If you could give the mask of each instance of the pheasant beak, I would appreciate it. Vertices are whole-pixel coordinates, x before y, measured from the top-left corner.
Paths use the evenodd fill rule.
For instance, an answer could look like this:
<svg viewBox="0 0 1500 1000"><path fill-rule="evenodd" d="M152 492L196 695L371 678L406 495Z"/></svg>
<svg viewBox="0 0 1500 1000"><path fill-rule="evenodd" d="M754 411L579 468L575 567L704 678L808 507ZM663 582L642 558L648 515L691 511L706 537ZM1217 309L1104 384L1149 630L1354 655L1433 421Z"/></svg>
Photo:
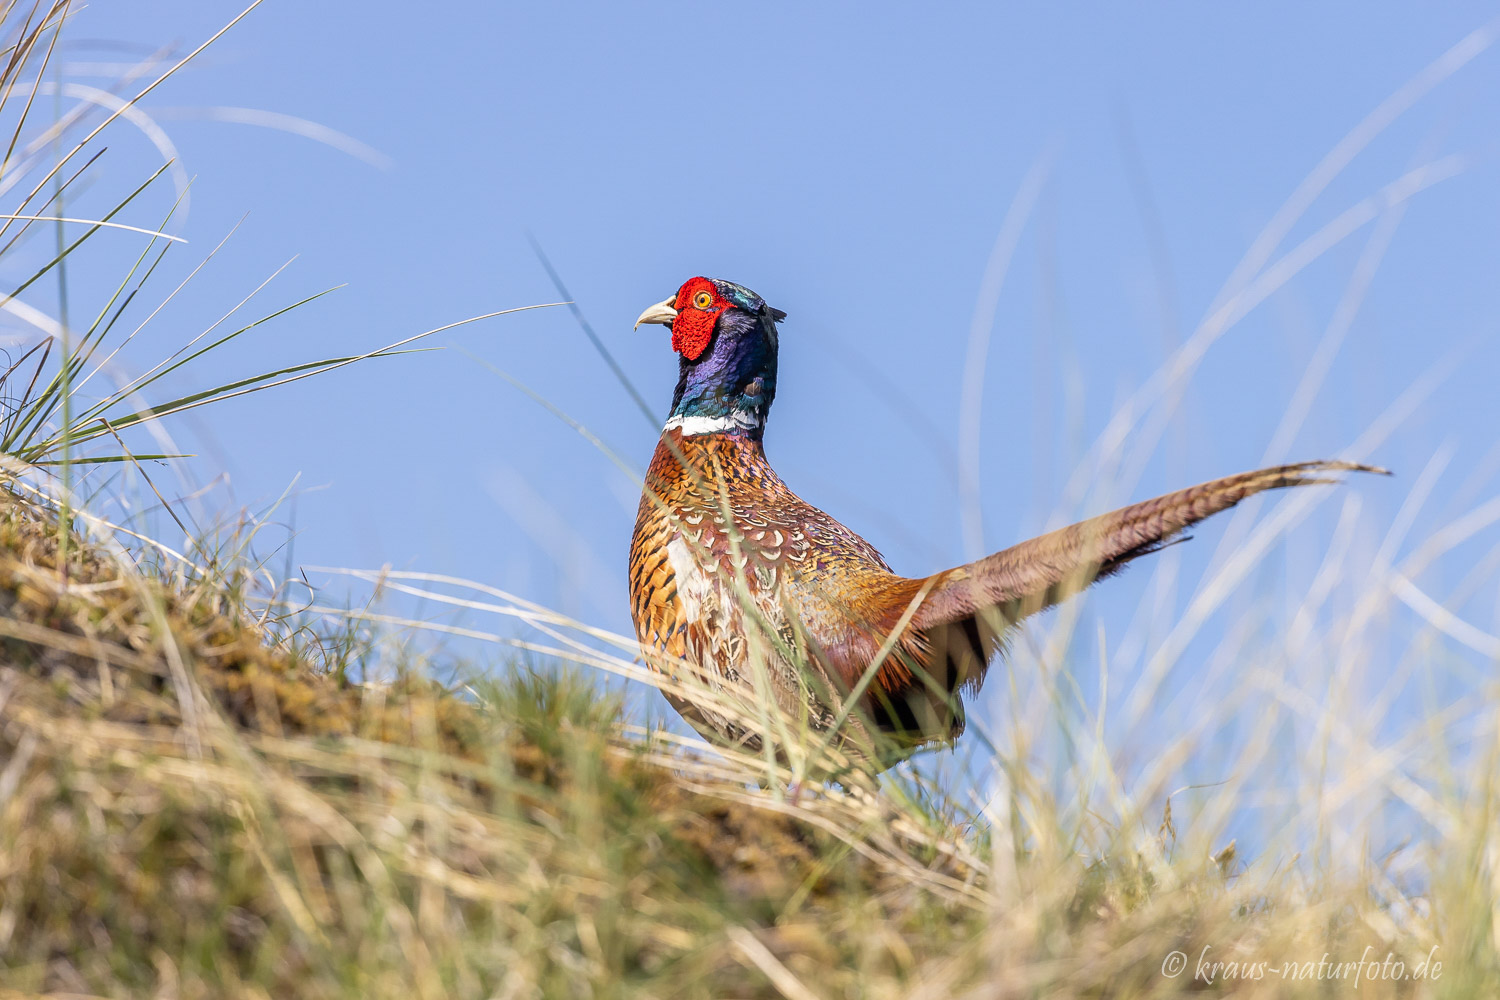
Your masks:
<svg viewBox="0 0 1500 1000"><path fill-rule="evenodd" d="M644 324L658 324L670 327L677 315L677 311L674 305L676 299L675 296L647 308L639 317L635 323L634 329Z"/></svg>

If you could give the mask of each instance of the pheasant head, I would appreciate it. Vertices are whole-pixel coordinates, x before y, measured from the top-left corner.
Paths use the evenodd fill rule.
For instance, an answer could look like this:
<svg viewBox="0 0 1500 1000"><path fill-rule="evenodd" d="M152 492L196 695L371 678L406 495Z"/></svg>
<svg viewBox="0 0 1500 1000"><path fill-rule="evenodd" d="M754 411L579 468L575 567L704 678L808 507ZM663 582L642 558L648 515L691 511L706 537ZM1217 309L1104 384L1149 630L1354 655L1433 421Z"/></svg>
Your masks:
<svg viewBox="0 0 1500 1000"><path fill-rule="evenodd" d="M733 282L696 276L684 283L672 296L642 312L635 325L658 324L670 327L672 348L679 354L679 379L667 428L678 427L686 434L733 433L759 438L775 392L777 360L777 324L786 314L768 306L757 294Z"/></svg>

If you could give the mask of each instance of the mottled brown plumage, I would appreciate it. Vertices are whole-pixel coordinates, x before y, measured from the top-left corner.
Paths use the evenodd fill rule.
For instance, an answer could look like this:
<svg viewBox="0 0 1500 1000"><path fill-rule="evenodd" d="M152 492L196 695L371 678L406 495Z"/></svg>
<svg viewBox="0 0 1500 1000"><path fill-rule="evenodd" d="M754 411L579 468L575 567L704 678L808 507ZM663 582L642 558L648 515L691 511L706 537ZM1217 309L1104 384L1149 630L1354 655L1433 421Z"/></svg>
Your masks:
<svg viewBox="0 0 1500 1000"><path fill-rule="evenodd" d="M870 543L790 491L766 460L761 431L775 390L776 322L782 317L741 286L697 277L641 319L670 324L692 314L694 357L684 354L674 410L649 466L630 552L629 579L634 624L652 667L674 679L667 696L684 717L709 737L755 750L778 731L823 733L847 752L882 767L927 742L955 738L963 729L962 697L977 688L1010 627L1180 536L1186 527L1264 490L1334 481L1327 473L1381 470L1351 462L1311 462L1260 470L1204 483L1087 520L929 577L897 576Z"/></svg>

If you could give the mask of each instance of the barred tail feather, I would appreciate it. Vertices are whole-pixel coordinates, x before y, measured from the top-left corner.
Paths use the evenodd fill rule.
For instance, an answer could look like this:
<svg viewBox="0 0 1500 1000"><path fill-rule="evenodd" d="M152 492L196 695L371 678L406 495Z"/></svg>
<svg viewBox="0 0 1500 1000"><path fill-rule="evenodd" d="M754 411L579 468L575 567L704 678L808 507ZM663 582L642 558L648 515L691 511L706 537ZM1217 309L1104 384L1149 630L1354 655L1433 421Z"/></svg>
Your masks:
<svg viewBox="0 0 1500 1000"><path fill-rule="evenodd" d="M950 624L989 608L999 608L1013 621L1060 602L1132 560L1169 544L1190 526L1253 495L1272 489L1341 482L1329 474L1348 472L1390 473L1382 468L1345 461L1314 461L1268 468L1217 479L1113 511L1030 540L942 574L912 622L918 628Z"/></svg>
<svg viewBox="0 0 1500 1000"><path fill-rule="evenodd" d="M930 588L909 626L922 635L930 653L929 672L951 692L980 683L989 661L999 650L1008 626L1079 593L1100 578L1118 572L1127 562L1182 540L1185 529L1256 494L1272 489L1339 483L1338 473L1363 472L1389 475L1386 469L1345 461L1315 461L1273 467L1222 478L1121 508L1030 540L924 580L903 580L890 594L892 607L902 610L922 587Z"/></svg>

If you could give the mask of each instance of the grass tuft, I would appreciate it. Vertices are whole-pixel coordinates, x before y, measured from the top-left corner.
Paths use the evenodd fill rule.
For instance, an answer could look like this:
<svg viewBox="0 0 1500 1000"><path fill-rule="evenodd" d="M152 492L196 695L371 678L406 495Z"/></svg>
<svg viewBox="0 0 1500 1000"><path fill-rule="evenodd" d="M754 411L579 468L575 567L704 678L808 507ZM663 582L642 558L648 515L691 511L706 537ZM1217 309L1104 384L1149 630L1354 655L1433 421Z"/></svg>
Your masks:
<svg viewBox="0 0 1500 1000"><path fill-rule="evenodd" d="M0 968L13 988L107 994L335 996L491 994L518 980L550 994L611 984L625 995L655 995L665 981L694 982L707 993L740 988L768 996L763 972L748 972L732 933L747 927L806 946L822 923L856 913L974 922L975 910L901 887L836 835L737 786L689 788L647 743L624 733L619 702L582 674L528 667L448 690L410 671L389 684L354 684L275 640L210 587L173 588L74 536L64 578L51 511L13 496L0 505L0 607L4 607L0 742ZM852 942L820 945L818 955L848 957ZM795 915L782 906L794 894L802 901Z"/></svg>

